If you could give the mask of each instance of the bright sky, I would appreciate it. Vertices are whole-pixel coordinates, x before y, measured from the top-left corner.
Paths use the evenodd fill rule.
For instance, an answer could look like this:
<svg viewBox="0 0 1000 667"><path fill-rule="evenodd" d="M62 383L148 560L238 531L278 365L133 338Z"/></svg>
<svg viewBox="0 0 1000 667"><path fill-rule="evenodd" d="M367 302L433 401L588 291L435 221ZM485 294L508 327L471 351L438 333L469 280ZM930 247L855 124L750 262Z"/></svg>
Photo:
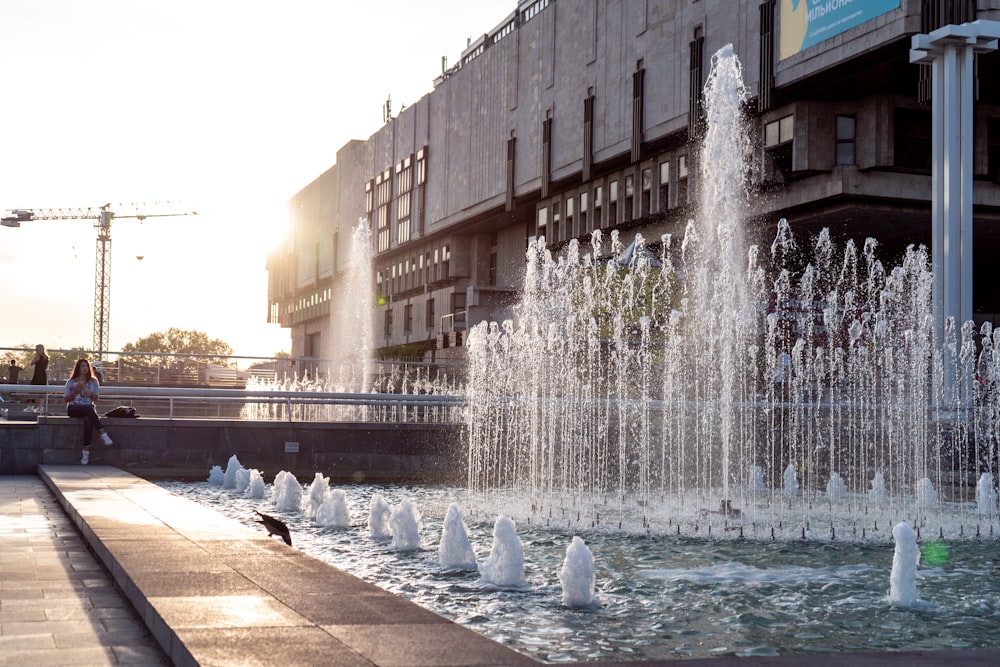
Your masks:
<svg viewBox="0 0 1000 667"><path fill-rule="evenodd" d="M286 232L286 200L336 162L336 150L352 139L367 139L381 126L383 104L391 94L393 114L431 91L444 55L453 66L468 42L497 26L516 6L516 0L282 0L4 0L0 5L0 212L17 208L82 208L121 204L168 202L170 211L198 210L199 216L116 220L112 227L110 350L171 327L195 329L231 344L236 354L268 356L291 349L289 331L266 323L267 293L266 256ZM92 345L96 231L91 220L26 222L18 229L0 227L0 348L41 343L52 349Z"/></svg>

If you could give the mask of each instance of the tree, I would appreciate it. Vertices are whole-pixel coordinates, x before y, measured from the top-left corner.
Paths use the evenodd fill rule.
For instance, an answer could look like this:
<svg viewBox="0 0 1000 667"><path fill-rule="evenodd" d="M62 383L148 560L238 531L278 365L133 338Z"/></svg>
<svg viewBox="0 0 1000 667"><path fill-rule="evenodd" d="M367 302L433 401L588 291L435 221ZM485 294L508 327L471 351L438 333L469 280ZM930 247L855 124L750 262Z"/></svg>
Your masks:
<svg viewBox="0 0 1000 667"><path fill-rule="evenodd" d="M234 364L227 358L234 353L230 345L218 339L209 338L207 334L194 330L183 330L171 327L168 331L155 333L123 346L121 351L130 353L127 358L130 363L152 366L174 364L178 359L173 359L168 355L209 355L193 360L224 366L230 366Z"/></svg>

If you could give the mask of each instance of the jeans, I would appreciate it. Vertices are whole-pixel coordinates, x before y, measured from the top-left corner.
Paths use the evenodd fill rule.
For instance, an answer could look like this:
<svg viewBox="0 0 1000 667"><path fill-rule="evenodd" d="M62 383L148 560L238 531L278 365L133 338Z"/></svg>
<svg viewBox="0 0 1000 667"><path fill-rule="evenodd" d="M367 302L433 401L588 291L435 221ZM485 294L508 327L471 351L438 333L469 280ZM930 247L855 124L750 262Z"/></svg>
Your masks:
<svg viewBox="0 0 1000 667"><path fill-rule="evenodd" d="M84 448L90 447L93 429L102 430L103 426L100 421L93 404L67 404L67 415L72 418L79 418L83 420L84 428Z"/></svg>

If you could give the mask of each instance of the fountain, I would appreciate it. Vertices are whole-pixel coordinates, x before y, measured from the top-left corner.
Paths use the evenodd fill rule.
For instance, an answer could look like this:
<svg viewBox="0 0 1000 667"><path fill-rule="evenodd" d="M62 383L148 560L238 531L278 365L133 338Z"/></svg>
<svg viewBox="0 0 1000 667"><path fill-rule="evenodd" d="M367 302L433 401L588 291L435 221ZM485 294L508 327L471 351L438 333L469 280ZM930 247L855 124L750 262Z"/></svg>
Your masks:
<svg viewBox="0 0 1000 667"><path fill-rule="evenodd" d="M650 245L639 236L630 244L595 232L588 250L572 242L564 257L552 257L541 241L528 249L524 292L514 320L477 326L468 337L468 488L354 485L325 492L313 520L295 477L279 471L269 497L295 535L295 547L547 662L637 660L802 653L992 648L1000 645L1000 579L993 576L997 514L994 463L997 451L997 331L947 323L943 350L934 346L927 254L911 247L896 267L882 266L875 241L837 246L827 232L806 243L782 220L768 251L750 246L740 237L746 196L743 164L749 143L738 118L744 95L736 56L726 48L715 55L706 97L708 122L699 187L706 206L678 240L667 235ZM222 488L224 472L216 466L207 485L168 485L241 521L248 522L265 497ZM368 526L328 525L319 519L334 493L340 505L369 506ZM437 558L425 556L420 531L436 546ZM477 564L475 547L492 541L489 556Z"/></svg>
<svg viewBox="0 0 1000 667"><path fill-rule="evenodd" d="M502 510L521 523L581 528L771 539L814 537L886 539L876 528L910 519L915 528L949 536L977 533L996 520L996 511L971 512L962 504L973 498L976 468L995 466L998 434L997 397L985 380L998 376L993 351L998 337L987 324L978 334L971 323L945 326L943 350L936 347L931 305L932 285L927 249L910 246L896 267L883 266L874 239L837 244L826 229L810 240L796 238L788 221L780 220L769 250L743 240L749 197L744 179L750 144L741 115L745 95L738 60L729 46L716 53L705 93L707 128L700 156L699 220L689 222L680 241L667 234L652 244L638 234L629 246L613 230L609 246L598 229L587 248L572 240L563 256L552 255L541 238L528 248L523 293L512 320L478 324L468 335L468 485L485 515ZM972 376L985 379L974 389Z"/></svg>

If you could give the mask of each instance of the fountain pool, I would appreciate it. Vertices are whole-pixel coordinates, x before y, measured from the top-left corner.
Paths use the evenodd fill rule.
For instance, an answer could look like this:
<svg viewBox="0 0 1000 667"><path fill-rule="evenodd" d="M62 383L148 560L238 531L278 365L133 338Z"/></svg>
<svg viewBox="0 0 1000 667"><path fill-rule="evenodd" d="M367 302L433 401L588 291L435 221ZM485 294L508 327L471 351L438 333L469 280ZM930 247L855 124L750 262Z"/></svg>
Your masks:
<svg viewBox="0 0 1000 667"><path fill-rule="evenodd" d="M526 587L506 590L483 584L477 571L443 570L438 562L438 543L449 504L463 504L468 494L465 489L416 486L343 486L353 520L349 529L321 528L301 510L276 512L270 498L247 498L241 493L205 483L162 482L160 486L253 527L254 509L279 515L290 527L296 548L545 662L673 659L727 655L747 656L837 652L991 648L1000 647L1000 585L996 541L989 539L920 544L928 554L915 575L920 607L894 606L889 598L893 561L892 526L880 527L881 541L854 542L822 540L762 541L667 535L630 535L597 529L569 532L518 523L517 532L523 544ZM380 493L392 506L409 499L422 515L421 547L413 551L393 551L390 542L370 538L367 523L371 497ZM593 554L596 589L601 605L591 610L572 610L563 605L559 574L574 535L579 535ZM465 511L469 537L480 564L489 556L495 516Z"/></svg>

